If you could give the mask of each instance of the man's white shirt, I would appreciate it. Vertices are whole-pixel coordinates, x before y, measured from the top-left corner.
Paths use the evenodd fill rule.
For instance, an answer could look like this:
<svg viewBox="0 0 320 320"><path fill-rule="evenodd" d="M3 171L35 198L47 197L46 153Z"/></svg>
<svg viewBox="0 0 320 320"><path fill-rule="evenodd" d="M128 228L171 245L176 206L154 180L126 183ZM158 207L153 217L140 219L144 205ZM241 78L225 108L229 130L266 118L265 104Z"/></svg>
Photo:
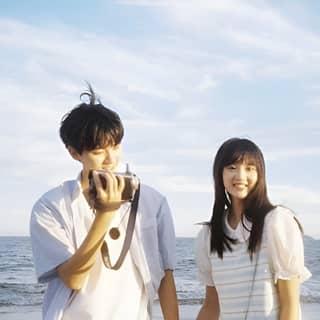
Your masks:
<svg viewBox="0 0 320 320"><path fill-rule="evenodd" d="M57 274L56 267L70 258L80 246L87 234L89 225L92 220L92 212L84 200L79 179L67 181L43 195L33 207L30 224L30 232L36 272L39 282L48 282L48 287L45 294L43 306L43 320L61 320L66 310L70 311L73 303L77 301L81 303L81 293L77 296L73 291L65 286ZM166 199L154 189L142 184L141 189L135 229L129 252L123 267L129 269L123 273L133 275L133 281L128 288L128 292L132 290L135 297L143 306L146 302L149 317L151 317L151 310L152 302L158 290L165 269L173 270L175 266L175 237L172 217ZM116 286L123 290L122 285L109 282L107 274L111 270L104 270L101 274L102 280L88 278L88 282L82 290L88 294L92 280L99 281L98 296L100 293L100 285L113 295ZM113 242L107 239L113 257L119 257L116 253L122 239ZM99 259L93 268L105 268ZM108 299L102 299L103 306L108 305ZM119 209L119 211L126 210L126 204ZM123 300L121 293L120 301L116 300L120 305ZM141 289L142 295L134 293Z"/></svg>

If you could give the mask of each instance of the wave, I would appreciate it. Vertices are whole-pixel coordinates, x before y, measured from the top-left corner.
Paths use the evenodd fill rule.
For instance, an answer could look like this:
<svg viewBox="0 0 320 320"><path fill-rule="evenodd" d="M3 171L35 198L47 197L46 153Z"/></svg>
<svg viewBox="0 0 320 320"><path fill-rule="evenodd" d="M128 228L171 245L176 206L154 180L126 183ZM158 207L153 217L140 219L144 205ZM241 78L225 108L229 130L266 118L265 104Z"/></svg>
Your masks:
<svg viewBox="0 0 320 320"><path fill-rule="evenodd" d="M2 309L11 308L15 306L29 306L31 308L42 305L43 300L43 295L45 291L46 285L35 283L34 270L32 260L31 246L28 240L21 238L13 239L0 237L0 257L2 263L0 267L0 306ZM177 238L177 267L175 271L175 276L179 305L198 305L203 303L204 289L197 280L193 249L194 245L193 243L194 239L185 238ZM301 286L301 301L304 303L320 303L320 274L319 270L320 248L320 240L316 240L309 237L305 237L305 242L306 264L308 268L313 274L312 278ZM9 259L7 249L1 251L1 244L4 249L8 243L12 244L13 240L15 244Z"/></svg>
<svg viewBox="0 0 320 320"><path fill-rule="evenodd" d="M28 290L24 289L20 292L16 286L16 292L7 292L6 295L0 294L0 307L25 306L36 307L41 306L43 299L43 294L44 290L42 289L36 291ZM199 305L203 304L204 300L203 298L179 298L178 301L179 305ZM320 303L320 296L316 295L310 296L301 296L301 303ZM4 289L8 287L0 283L0 293L2 288ZM155 300L158 301L158 299Z"/></svg>
<svg viewBox="0 0 320 320"><path fill-rule="evenodd" d="M12 283L0 283L0 291L5 290L6 290L5 293L14 292L21 294L43 294L45 290L46 286L43 286L45 285L34 283L36 284L30 284Z"/></svg>
<svg viewBox="0 0 320 320"><path fill-rule="evenodd" d="M36 284L32 284L10 283L0 283L0 307L23 306L38 306L42 304L43 296L45 289L44 285Z"/></svg>
<svg viewBox="0 0 320 320"><path fill-rule="evenodd" d="M306 303L320 303L320 296L316 295L311 295L309 296L301 296L301 302Z"/></svg>

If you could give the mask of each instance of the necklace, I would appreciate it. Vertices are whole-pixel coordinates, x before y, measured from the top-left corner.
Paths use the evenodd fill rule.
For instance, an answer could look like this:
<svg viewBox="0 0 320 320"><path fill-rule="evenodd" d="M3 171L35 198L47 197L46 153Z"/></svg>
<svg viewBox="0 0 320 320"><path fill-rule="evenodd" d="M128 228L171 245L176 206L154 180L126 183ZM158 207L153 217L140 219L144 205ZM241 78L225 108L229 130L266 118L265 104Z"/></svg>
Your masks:
<svg viewBox="0 0 320 320"><path fill-rule="evenodd" d="M130 246L132 239L133 233L134 231L138 205L139 201L140 189L140 185L138 185L138 189L137 189L132 202L126 230L123 245L118 259L116 263L112 266L110 259L108 247L106 240L104 240L101 249L102 260L105 266L110 269L117 270L120 268L125 258Z"/></svg>
<svg viewBox="0 0 320 320"><path fill-rule="evenodd" d="M116 240L119 239L120 235L120 232L119 227L121 224L124 218L128 212L130 207L131 206L128 206L122 216L120 220L120 221L116 227L112 227L109 231L109 235L112 240Z"/></svg>
<svg viewBox="0 0 320 320"><path fill-rule="evenodd" d="M249 295L247 307L245 315L245 320L247 320L249 312L251 301L252 299L254 286L256 278L258 264L260 252L260 248L259 248L256 254L256 259L254 269L252 281L251 280L251 285Z"/></svg>
<svg viewBox="0 0 320 320"><path fill-rule="evenodd" d="M109 230L109 235L111 239L116 240L120 237L120 232L118 228L116 227L114 227Z"/></svg>

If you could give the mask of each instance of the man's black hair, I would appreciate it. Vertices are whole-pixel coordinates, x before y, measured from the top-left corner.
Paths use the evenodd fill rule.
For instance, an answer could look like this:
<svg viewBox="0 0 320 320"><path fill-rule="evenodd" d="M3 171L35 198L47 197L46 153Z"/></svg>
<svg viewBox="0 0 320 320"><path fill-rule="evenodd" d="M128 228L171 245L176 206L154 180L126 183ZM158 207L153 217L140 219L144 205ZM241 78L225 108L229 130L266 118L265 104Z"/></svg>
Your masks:
<svg viewBox="0 0 320 320"><path fill-rule="evenodd" d="M66 147L73 147L80 155L85 150L89 151L100 147L113 146L120 144L124 133L124 129L120 118L118 114L112 110L104 106L96 96L90 84L88 84L88 91L84 92L80 95L80 99L86 97L90 99L88 103L83 102L73 109L62 118L60 129L60 136Z"/></svg>

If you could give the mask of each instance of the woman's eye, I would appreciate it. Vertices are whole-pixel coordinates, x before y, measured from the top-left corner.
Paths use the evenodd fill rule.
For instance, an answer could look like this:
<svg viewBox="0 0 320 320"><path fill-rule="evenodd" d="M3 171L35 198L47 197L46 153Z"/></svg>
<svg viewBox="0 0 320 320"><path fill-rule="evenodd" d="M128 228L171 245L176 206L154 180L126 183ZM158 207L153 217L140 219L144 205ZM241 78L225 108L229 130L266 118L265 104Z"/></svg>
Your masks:
<svg viewBox="0 0 320 320"><path fill-rule="evenodd" d="M247 171L256 171L256 167L254 166L248 166L247 169Z"/></svg>

